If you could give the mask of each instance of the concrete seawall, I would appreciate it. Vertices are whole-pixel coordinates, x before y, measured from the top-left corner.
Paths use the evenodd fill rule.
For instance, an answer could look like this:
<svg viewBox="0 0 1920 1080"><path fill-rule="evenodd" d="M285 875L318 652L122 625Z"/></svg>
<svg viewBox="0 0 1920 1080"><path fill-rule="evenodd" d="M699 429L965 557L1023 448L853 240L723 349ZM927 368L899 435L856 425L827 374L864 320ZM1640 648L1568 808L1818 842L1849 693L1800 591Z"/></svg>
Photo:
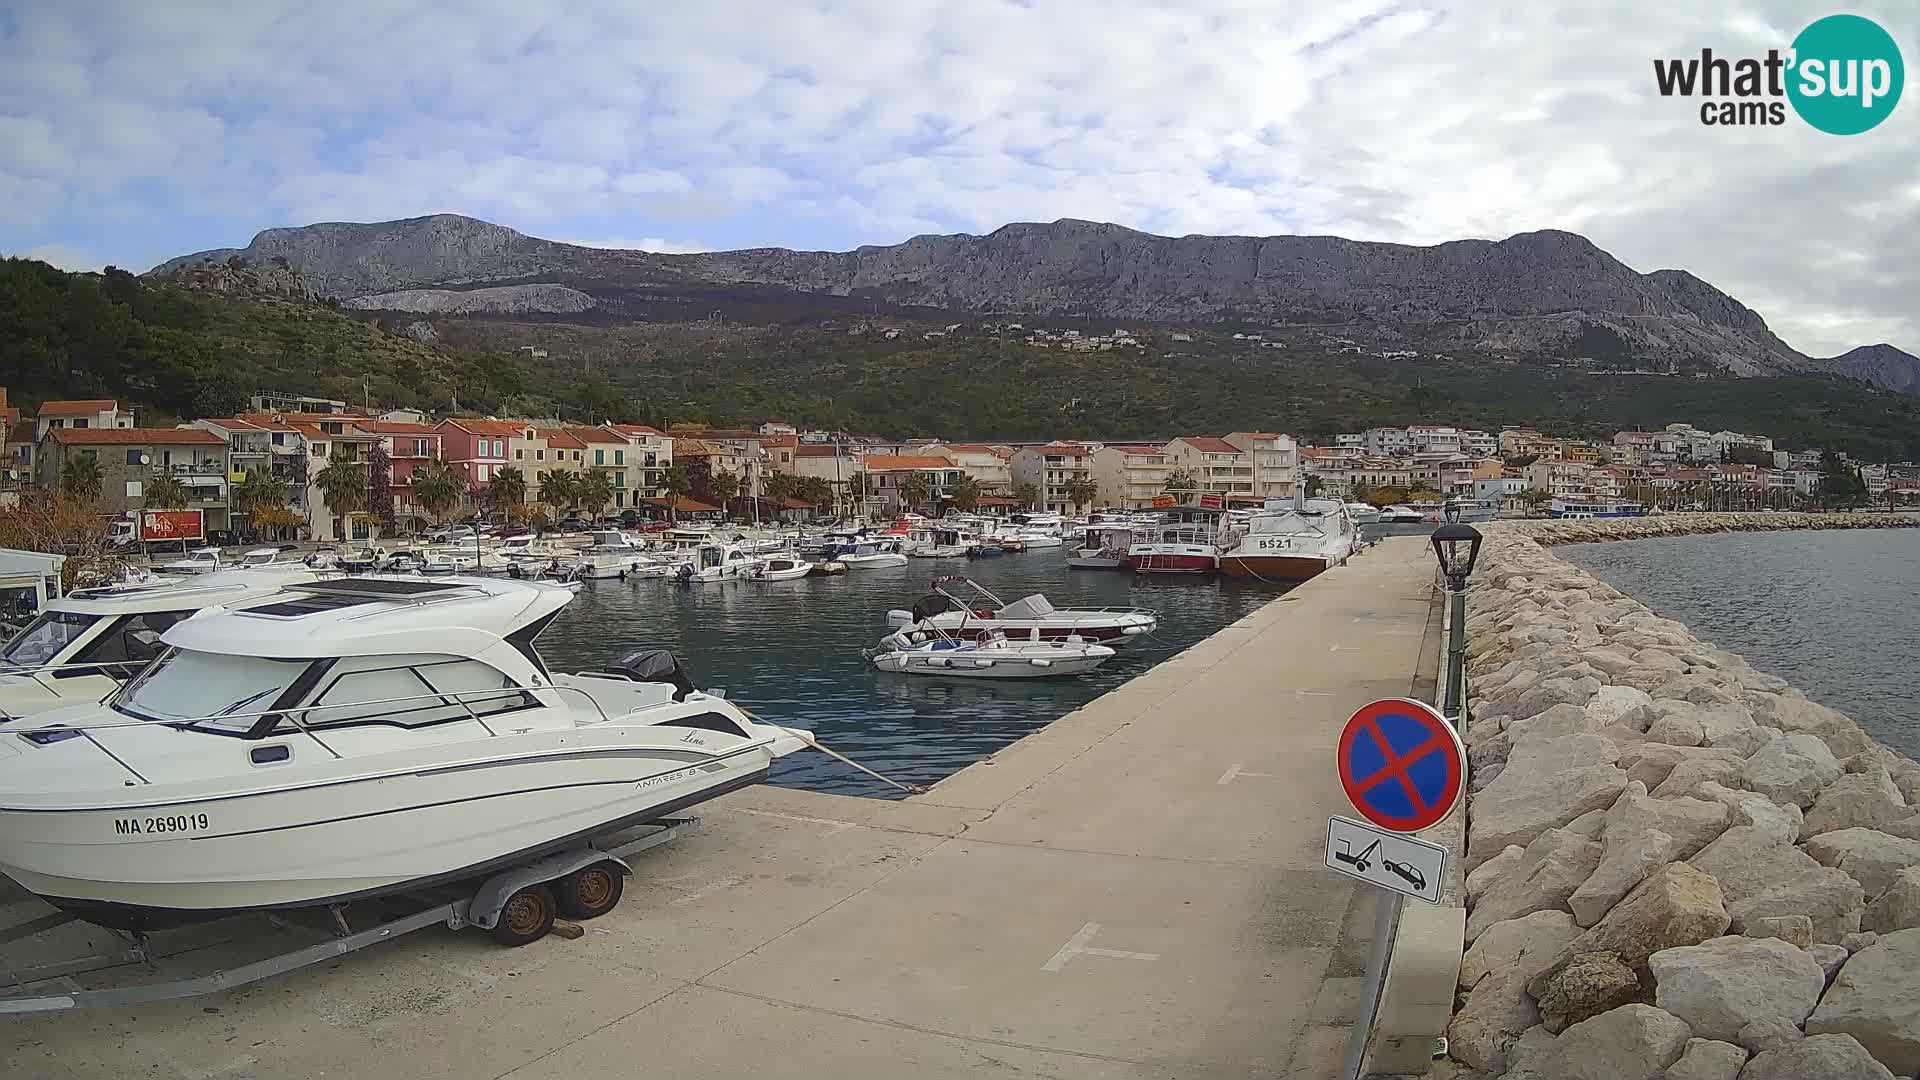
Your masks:
<svg viewBox="0 0 1920 1080"><path fill-rule="evenodd" d="M1546 545L1727 531L1920 526L1912 515L1684 514L1650 518L1491 524L1469 596L1469 750L1474 766L1468 828L1469 918L1450 1053L1474 1075L1529 1080L1614 1077L1771 1080L1911 1076L1920 1071L1920 840L1920 765L1874 742L1855 723L1552 554Z"/></svg>

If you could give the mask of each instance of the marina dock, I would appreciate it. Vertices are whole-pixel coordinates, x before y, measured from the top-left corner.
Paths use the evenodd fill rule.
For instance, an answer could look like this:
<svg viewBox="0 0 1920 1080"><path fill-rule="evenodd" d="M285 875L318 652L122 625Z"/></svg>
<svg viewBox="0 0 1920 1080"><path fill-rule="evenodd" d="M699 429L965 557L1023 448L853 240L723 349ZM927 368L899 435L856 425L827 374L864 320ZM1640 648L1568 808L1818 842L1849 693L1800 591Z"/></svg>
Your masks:
<svg viewBox="0 0 1920 1080"><path fill-rule="evenodd" d="M227 994L125 1010L80 1011L0 1020L0 1075L45 1080L109 1078L474 1077L519 1080L588 1075L667 1077L1337 1077L1361 1000L1374 900L1321 864L1327 816L1346 811L1331 759L1340 724L1361 703L1430 688L1438 633L1431 555L1421 537L1391 538L916 798L890 802L760 786L701 807L703 831L637 856L624 903L574 941L553 937L522 949L503 949L481 934L430 930ZM206 958L240 946L211 928L200 943ZM38 902L0 893L0 914L25 917Z"/></svg>

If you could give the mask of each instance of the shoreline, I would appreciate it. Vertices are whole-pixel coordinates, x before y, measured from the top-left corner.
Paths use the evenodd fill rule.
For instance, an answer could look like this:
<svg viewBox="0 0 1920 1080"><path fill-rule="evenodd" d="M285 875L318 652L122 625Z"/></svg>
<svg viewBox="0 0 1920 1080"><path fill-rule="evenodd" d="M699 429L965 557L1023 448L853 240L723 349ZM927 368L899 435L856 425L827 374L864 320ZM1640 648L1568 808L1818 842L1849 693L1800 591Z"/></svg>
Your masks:
<svg viewBox="0 0 1920 1080"><path fill-rule="evenodd" d="M1750 513L1493 523L1468 595L1470 720L1463 734L1473 766L1468 827L1468 945L1451 1034L1453 1057L1480 1075L1547 1080L1601 1055L1619 1075L1657 1075L1686 1058L1685 1075L1725 1075L1774 1064L1763 1075L1819 1075L1801 1058L1812 1053L1857 1064L1870 1056L1899 1077L1920 1071L1920 1021L1898 1003L1920 995L1920 765L1874 740L1854 721L1551 552L1553 545L1725 532L1920 526L1915 515Z"/></svg>

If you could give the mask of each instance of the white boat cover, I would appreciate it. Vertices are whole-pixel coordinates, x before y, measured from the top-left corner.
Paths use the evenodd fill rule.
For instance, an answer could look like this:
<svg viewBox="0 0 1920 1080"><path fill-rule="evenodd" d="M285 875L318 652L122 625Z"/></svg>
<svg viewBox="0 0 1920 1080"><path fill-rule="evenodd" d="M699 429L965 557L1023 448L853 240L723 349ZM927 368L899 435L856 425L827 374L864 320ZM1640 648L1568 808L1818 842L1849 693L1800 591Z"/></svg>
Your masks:
<svg viewBox="0 0 1920 1080"><path fill-rule="evenodd" d="M1042 619L1056 611L1043 594L1032 594L1003 607L996 617L1002 619L1033 620Z"/></svg>

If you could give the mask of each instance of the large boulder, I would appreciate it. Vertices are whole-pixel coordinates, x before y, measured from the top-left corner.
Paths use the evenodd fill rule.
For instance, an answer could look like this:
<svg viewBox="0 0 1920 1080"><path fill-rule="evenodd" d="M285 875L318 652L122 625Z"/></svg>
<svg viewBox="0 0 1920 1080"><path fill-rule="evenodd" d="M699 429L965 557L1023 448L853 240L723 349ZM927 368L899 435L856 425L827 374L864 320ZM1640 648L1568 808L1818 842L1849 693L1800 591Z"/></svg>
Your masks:
<svg viewBox="0 0 1920 1080"><path fill-rule="evenodd" d="M1523 739L1516 745L1499 777L1472 798L1468 862L1477 866L1473 853L1484 852L1488 858L1511 843L1526 843L1547 829L1558 828L1591 810L1610 806L1627 784L1626 774L1612 764L1620 754L1614 743L1596 734L1579 734L1539 740Z"/></svg>
<svg viewBox="0 0 1920 1080"><path fill-rule="evenodd" d="M1546 979L1537 1001L1543 1023L1549 1032L1558 1034L1570 1026L1633 1001L1640 994L1640 980L1636 973L1611 952L1589 952L1575 955Z"/></svg>
<svg viewBox="0 0 1920 1080"><path fill-rule="evenodd" d="M1823 867L1813 857L1786 841L1779 821L1765 825L1741 825L1729 829L1690 860L1693 865L1712 875L1723 890L1729 914L1736 922L1780 916L1805 915L1812 920L1815 940L1834 943L1857 929L1864 900L1860 885L1843 871Z"/></svg>
<svg viewBox="0 0 1920 1080"><path fill-rule="evenodd" d="M1842 772L1841 766L1824 742L1809 734L1789 734L1776 737L1749 757L1742 776L1745 786L1780 803L1792 803L1804 809L1811 806L1822 788L1839 778Z"/></svg>
<svg viewBox="0 0 1920 1080"><path fill-rule="evenodd" d="M1605 726L1592 716L1587 708L1564 703L1553 706L1534 716L1513 720L1503 732L1510 745L1525 739L1548 739L1595 732Z"/></svg>
<svg viewBox="0 0 1920 1080"><path fill-rule="evenodd" d="M1689 756L1680 761L1660 784L1651 793L1657 798L1676 798L1700 795L1700 790L1705 784L1735 785L1739 783L1744 764L1743 760L1733 755L1702 755Z"/></svg>
<svg viewBox="0 0 1920 1080"><path fill-rule="evenodd" d="M1920 928L1885 934L1849 959L1806 1024L1808 1035L1844 1034L1853 1036L1881 1063L1903 1076L1920 1072Z"/></svg>
<svg viewBox="0 0 1920 1080"><path fill-rule="evenodd" d="M1895 1080L1894 1075L1857 1041L1847 1035L1818 1035L1755 1055L1740 1075L1740 1080Z"/></svg>
<svg viewBox="0 0 1920 1080"><path fill-rule="evenodd" d="M1869 899L1876 898L1892 885L1900 870L1920 864L1920 840L1903 839L1870 829L1856 827L1829 832L1806 840L1802 845L1810 855L1824 865L1841 869L1860 883Z"/></svg>
<svg viewBox="0 0 1920 1080"><path fill-rule="evenodd" d="M1527 846L1522 861L1488 888L1474 905L1466 924L1466 938L1471 944L1482 932L1495 924L1544 910L1566 910L1566 899L1589 877L1601 858L1602 845L1566 830L1548 829Z"/></svg>
<svg viewBox="0 0 1920 1080"><path fill-rule="evenodd" d="M1632 781L1607 813L1603 857L1592 875L1569 898L1568 905L1581 926L1592 926L1626 893L1659 866L1691 856L1725 830L1730 810L1720 803L1689 798L1668 800L1651 798L1644 785Z"/></svg>
<svg viewBox="0 0 1920 1080"><path fill-rule="evenodd" d="M1875 768L1869 771L1847 773L1821 791L1812 809L1806 813L1803 835L1809 836L1855 827L1880 830L1909 816L1912 811L1885 768Z"/></svg>
<svg viewBox="0 0 1920 1080"><path fill-rule="evenodd" d="M1731 923L1718 885L1709 875L1685 863L1673 863L1658 870L1626 896L1593 927L1568 944L1550 967L1529 981L1529 990L1537 997L1546 989L1546 978L1580 953L1611 952L1640 976L1648 976L1647 961L1653 953L1669 948L1695 944L1721 935Z"/></svg>
<svg viewBox="0 0 1920 1080"><path fill-rule="evenodd" d="M1729 807L1733 826L1752 826L1784 843L1793 843L1798 837L1803 826L1804 816L1798 805L1782 805L1754 792L1734 789L1716 782L1701 784L1696 793L1697 797L1719 802Z"/></svg>
<svg viewBox="0 0 1920 1080"><path fill-rule="evenodd" d="M1812 938L1821 943L1837 943L1853 932L1863 915L1863 895L1858 883L1841 871L1829 868L1813 868L1772 884L1729 906L1734 932L1752 936L1752 928L1786 917L1804 917L1810 921Z"/></svg>
<svg viewBox="0 0 1920 1080"><path fill-rule="evenodd" d="M1637 710L1651 705L1652 699L1648 692L1628 686L1607 685L1601 688L1585 705L1587 713L1599 726L1604 727L1619 723L1630 723L1629 718Z"/></svg>
<svg viewBox="0 0 1920 1080"><path fill-rule="evenodd" d="M1730 749L1682 746L1645 741L1621 745L1618 766L1628 771L1630 780L1636 780L1646 785L1650 791L1659 788L1682 763L1698 760L1721 762L1734 766L1736 778L1744 767L1744 757L1738 752Z"/></svg>
<svg viewBox="0 0 1920 1080"><path fill-rule="evenodd" d="M1525 849L1519 845L1510 845L1497 856L1482 863L1466 876L1465 885L1469 899L1476 899L1508 872L1520 864L1524 857Z"/></svg>
<svg viewBox="0 0 1920 1080"><path fill-rule="evenodd" d="M1494 924L1479 935L1462 959L1459 984L1462 989L1470 989L1492 973L1524 966L1542 967L1553 960L1564 946L1581 932L1566 911L1543 910L1518 918Z"/></svg>
<svg viewBox="0 0 1920 1080"><path fill-rule="evenodd" d="M1529 976L1520 970L1506 968L1481 979L1468 994L1447 1027L1450 1055L1476 1069L1496 1076L1508 1070L1510 1048L1527 1030L1540 1026L1541 1016L1534 998L1525 991Z"/></svg>
<svg viewBox="0 0 1920 1080"><path fill-rule="evenodd" d="M1736 1041L1743 1027L1757 1018L1784 1017L1796 1024L1802 1023L1818 1003L1826 982L1818 963L1804 950L1780 940L1722 936L1697 945L1663 950L1648 959L1655 981L1655 1004L1686 1022L1697 1036L1730 1042Z"/></svg>
<svg viewBox="0 0 1920 1080"><path fill-rule="evenodd" d="M1655 1007L1631 1003L1573 1025L1555 1041L1552 1051L1533 1066L1539 1076L1565 1080L1659 1080L1683 1053L1692 1034L1685 1023Z"/></svg>
<svg viewBox="0 0 1920 1080"><path fill-rule="evenodd" d="M1747 1057L1746 1050L1733 1044L1695 1037L1689 1040L1682 1055L1664 1074L1664 1080L1736 1080Z"/></svg>
<svg viewBox="0 0 1920 1080"><path fill-rule="evenodd" d="M1909 867L1899 870L1890 886L1866 908L1861 920L1861 929L1884 934L1907 929L1920 928L1920 867Z"/></svg>

